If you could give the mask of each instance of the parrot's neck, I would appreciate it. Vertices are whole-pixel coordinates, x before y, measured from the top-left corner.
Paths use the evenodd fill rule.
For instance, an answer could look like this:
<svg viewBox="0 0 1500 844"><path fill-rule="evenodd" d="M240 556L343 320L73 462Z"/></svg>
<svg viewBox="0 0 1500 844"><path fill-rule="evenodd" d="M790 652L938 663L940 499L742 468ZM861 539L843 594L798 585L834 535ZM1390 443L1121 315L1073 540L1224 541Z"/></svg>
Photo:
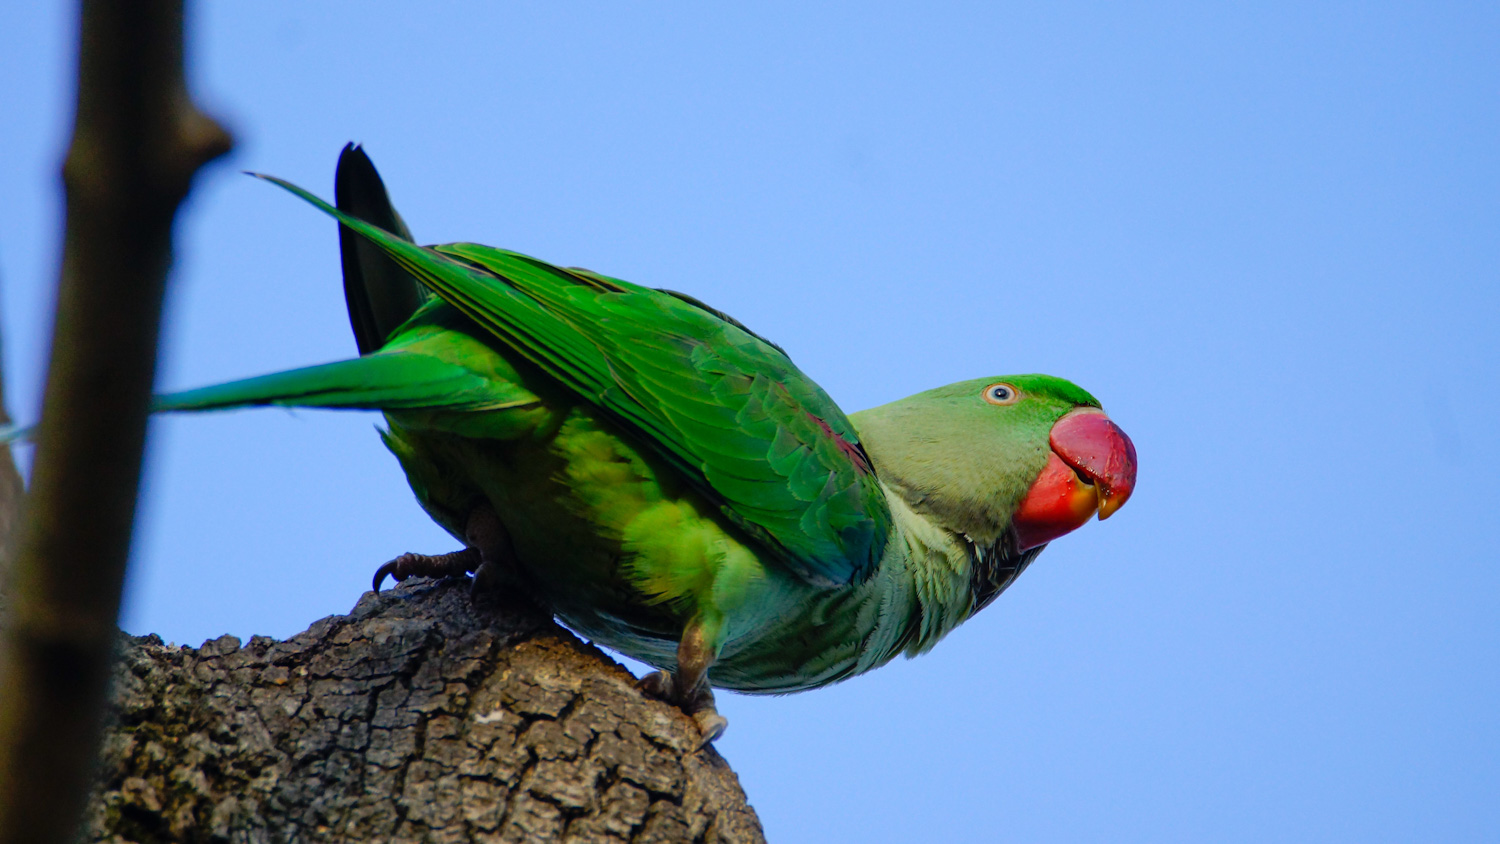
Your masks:
<svg viewBox="0 0 1500 844"><path fill-rule="evenodd" d="M928 650L952 630L993 601L1023 571L1045 546L1017 553L1013 534L1006 530L998 540L983 544L948 528L910 506L892 487L885 488L893 520L893 535L871 585L882 595L881 604L896 611L882 614L874 631L866 638L872 664L883 662L902 652L912 657Z"/></svg>
<svg viewBox="0 0 1500 844"><path fill-rule="evenodd" d="M913 509L895 490L887 487L886 492L893 519L893 535L881 567L881 575L888 578L892 588L910 590L907 604L912 611L907 623L914 635L905 651L909 656L924 652L970 616L976 607L974 592L975 557L971 544L963 537Z"/></svg>

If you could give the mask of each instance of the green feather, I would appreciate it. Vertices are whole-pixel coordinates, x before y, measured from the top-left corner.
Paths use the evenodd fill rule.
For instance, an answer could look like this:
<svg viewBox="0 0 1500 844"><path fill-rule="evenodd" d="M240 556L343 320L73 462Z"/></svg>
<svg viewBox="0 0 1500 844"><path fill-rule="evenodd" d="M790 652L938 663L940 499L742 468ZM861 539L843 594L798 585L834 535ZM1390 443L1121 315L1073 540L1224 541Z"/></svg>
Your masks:
<svg viewBox="0 0 1500 844"><path fill-rule="evenodd" d="M877 477L859 457L857 434L840 409L778 349L700 306L673 295L593 273L572 272L512 251L470 244L423 248L343 213L301 189L272 177L263 177L298 195L373 243L442 299L583 398L601 408L678 469L699 492L721 505L724 514L808 582L830 585L864 580L879 560L889 533L889 516ZM763 420L751 426L735 424L746 410ZM788 460L784 437L797 444Z"/></svg>

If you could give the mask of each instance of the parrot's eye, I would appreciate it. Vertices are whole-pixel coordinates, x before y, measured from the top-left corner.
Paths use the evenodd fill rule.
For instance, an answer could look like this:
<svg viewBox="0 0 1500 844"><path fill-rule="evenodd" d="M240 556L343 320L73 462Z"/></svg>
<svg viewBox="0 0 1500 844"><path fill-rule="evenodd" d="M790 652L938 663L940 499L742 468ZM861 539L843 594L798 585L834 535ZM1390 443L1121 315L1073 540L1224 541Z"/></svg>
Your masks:
<svg viewBox="0 0 1500 844"><path fill-rule="evenodd" d="M991 404L1004 406L1012 404L1019 399L1019 391L1011 385L1003 383L988 385L983 392L984 399Z"/></svg>

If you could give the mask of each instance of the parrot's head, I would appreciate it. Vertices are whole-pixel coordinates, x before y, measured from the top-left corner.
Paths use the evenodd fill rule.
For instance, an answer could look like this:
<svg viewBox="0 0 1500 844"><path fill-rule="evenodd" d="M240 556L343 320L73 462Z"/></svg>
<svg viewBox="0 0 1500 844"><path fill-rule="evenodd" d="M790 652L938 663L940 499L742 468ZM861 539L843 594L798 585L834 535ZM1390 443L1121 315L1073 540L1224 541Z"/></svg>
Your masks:
<svg viewBox="0 0 1500 844"><path fill-rule="evenodd" d="M1014 530L1017 551L1040 546L1083 525L1096 513L1102 521L1118 510L1132 494L1136 477L1136 452L1130 439L1103 411L1094 396L1062 378L1032 374L979 379L943 386L850 417L881 479L915 511L977 543L993 544L1005 530Z"/></svg>

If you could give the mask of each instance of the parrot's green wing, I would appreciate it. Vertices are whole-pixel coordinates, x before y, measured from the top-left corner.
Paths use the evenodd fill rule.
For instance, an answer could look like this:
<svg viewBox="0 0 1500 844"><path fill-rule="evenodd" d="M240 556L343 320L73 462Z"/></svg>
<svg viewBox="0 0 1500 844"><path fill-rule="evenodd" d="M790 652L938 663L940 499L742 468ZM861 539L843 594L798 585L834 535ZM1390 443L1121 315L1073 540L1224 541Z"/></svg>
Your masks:
<svg viewBox="0 0 1500 844"><path fill-rule="evenodd" d="M848 419L832 400L775 347L692 300L585 271L565 270L517 253L470 244L423 248L342 212L295 186L263 176L310 202L378 246L430 290L579 395L598 406L678 468L693 486L721 507L724 514L811 583L834 585L863 579L879 561L890 527L890 515L880 485Z"/></svg>

